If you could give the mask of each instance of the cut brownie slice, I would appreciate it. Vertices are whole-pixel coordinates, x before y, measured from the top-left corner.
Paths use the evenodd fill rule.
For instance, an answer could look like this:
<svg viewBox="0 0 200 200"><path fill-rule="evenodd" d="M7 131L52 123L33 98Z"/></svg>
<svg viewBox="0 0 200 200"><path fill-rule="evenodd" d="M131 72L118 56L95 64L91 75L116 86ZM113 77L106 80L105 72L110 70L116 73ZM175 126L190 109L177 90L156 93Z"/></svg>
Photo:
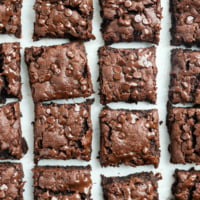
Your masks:
<svg viewBox="0 0 200 200"><path fill-rule="evenodd" d="M199 46L200 44L200 11L199 9L200 5L200 1L196 0L170 0L170 10L172 14L171 16L172 24L171 33L172 37L171 44L174 45L181 45L183 44L190 47L194 44Z"/></svg>
<svg viewBox="0 0 200 200"><path fill-rule="evenodd" d="M116 110L113 110L109 108L105 108L101 111L100 118L101 141L100 150L100 161L102 166L117 166L120 164L135 166L143 165L152 164L157 167L159 163L160 153L160 149L158 123L158 111L154 109L155 110L124 110L120 109Z"/></svg>
<svg viewBox="0 0 200 200"><path fill-rule="evenodd" d="M134 200L138 199L149 200L158 200L158 193L157 191L158 185L157 181L161 179L161 175L158 173L154 175L152 172L143 172L141 173L137 173L122 177L106 177L102 175L102 183L104 199L107 200Z"/></svg>
<svg viewBox="0 0 200 200"><path fill-rule="evenodd" d="M48 199L55 200L61 200L65 199L74 200L90 200L92 183L91 176L90 174L91 170L90 166L84 167L70 166L72 167L58 167L42 166L38 166L33 169L34 173L34 199L37 200L44 200Z"/></svg>
<svg viewBox="0 0 200 200"><path fill-rule="evenodd" d="M13 34L17 37L20 38L21 36L21 16L22 0L1 0L0 5L0 34Z"/></svg>
<svg viewBox="0 0 200 200"><path fill-rule="evenodd" d="M56 99L65 99L79 97L85 97L90 96L93 92L91 79L91 75L89 69L85 49L83 43L77 42L71 43L46 47L45 46L39 47L33 47L25 49L25 59L29 69L30 84L31 86L33 99L35 102Z"/></svg>
<svg viewBox="0 0 200 200"><path fill-rule="evenodd" d="M95 39L94 35L92 33L92 28L93 8L93 4L92 0L61 0L57 1L47 0L37 0L34 7L36 12L36 20L34 24L34 32L33 39L36 40L47 37L54 38L61 38L80 39L84 40Z"/></svg>
<svg viewBox="0 0 200 200"><path fill-rule="evenodd" d="M23 153L24 155L27 151L27 146L26 142L24 138L22 138L21 128L20 119L20 112L19 103L11 103L0 107L0 155L0 159L20 159Z"/></svg>
<svg viewBox="0 0 200 200"><path fill-rule="evenodd" d="M185 170L180 170L176 169L174 174L175 182L172 187L172 191L175 200L199 200L200 198L200 171L198 171L193 168L191 168L191 169L187 171Z"/></svg>
<svg viewBox="0 0 200 200"><path fill-rule="evenodd" d="M169 100L173 103L191 103L200 104L200 51L196 51L179 49L174 49L172 50L171 61L172 66L171 75L170 87L169 94Z"/></svg>
<svg viewBox="0 0 200 200"><path fill-rule="evenodd" d="M22 165L18 163L0 163L0 199L3 200L23 200L23 189L24 185L23 178L24 177Z"/></svg>
<svg viewBox="0 0 200 200"><path fill-rule="evenodd" d="M2 43L4 44L0 44L0 102L3 103L5 102L6 98L18 98L20 101L22 97L21 92L21 85L20 66L21 59L20 50L20 44L18 43Z"/></svg>
<svg viewBox="0 0 200 200"><path fill-rule="evenodd" d="M156 103L156 78L157 72L156 61L156 51L155 47L136 49L117 49L105 46L99 49L100 78L100 91L101 103L104 104L111 102L123 101L127 102L148 101L152 103Z"/></svg>
<svg viewBox="0 0 200 200"><path fill-rule="evenodd" d="M170 137L171 143L169 147L169 150L171 154L171 162L174 163L179 163L183 164L188 163L195 163L200 164L200 113L200 109L198 108L181 108L175 107L173 108L169 106L168 108L167 123L168 130Z"/></svg>
<svg viewBox="0 0 200 200"><path fill-rule="evenodd" d="M106 44L109 44L117 42L130 41L139 41L152 42L158 44L159 40L161 19L162 18L160 0L145 0L141 1L135 0L114 0L110 1L106 0L99 0L102 8L101 13L103 20L102 26L101 30L103 35L103 38Z"/></svg>
<svg viewBox="0 0 200 200"><path fill-rule="evenodd" d="M91 154L92 128L90 113L90 106L93 100L89 100L85 103L73 104L54 104L56 103L48 104L44 104L40 103L36 104L35 112L34 135L35 140L34 145L35 162L41 159L77 159L90 160Z"/></svg>

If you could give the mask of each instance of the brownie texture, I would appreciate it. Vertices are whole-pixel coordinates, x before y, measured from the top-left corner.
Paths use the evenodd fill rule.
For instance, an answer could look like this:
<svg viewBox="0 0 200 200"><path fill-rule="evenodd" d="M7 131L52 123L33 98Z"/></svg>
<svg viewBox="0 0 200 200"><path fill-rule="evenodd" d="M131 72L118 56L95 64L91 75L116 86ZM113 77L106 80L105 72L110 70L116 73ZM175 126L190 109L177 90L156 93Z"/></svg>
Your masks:
<svg viewBox="0 0 200 200"><path fill-rule="evenodd" d="M174 107L168 106L167 123L168 130L171 142L169 146L169 150L171 155L171 162L176 164L181 163L179 164L193 163L200 164L200 135L199 131L200 127L200 109L198 108L186 108Z"/></svg>
<svg viewBox="0 0 200 200"><path fill-rule="evenodd" d="M21 38L21 16L22 0L1 0L0 5L0 34L14 34L17 38Z"/></svg>
<svg viewBox="0 0 200 200"><path fill-rule="evenodd" d="M34 7L36 14L36 20L34 24L34 31L33 40L39 40L40 38L44 38L48 37L53 38L62 38L79 39L83 40L96 39L92 33L92 29L93 7L93 0L57 0L59 1L51 0L37 0Z"/></svg>
<svg viewBox="0 0 200 200"><path fill-rule="evenodd" d="M160 153L160 149L158 123L158 111L154 109L155 110L122 110L124 109L113 110L106 107L101 111L100 116L101 145L100 146L100 162L102 166L117 166L121 164L129 165L134 167L137 166L142 165L153 164L156 168L159 163Z"/></svg>
<svg viewBox="0 0 200 200"><path fill-rule="evenodd" d="M41 166L37 166L33 169L34 175L34 199L37 200L45 200L49 199L54 200L61 200L65 199L72 200L91 200L90 195L91 197L91 193L92 181L90 176L91 168L90 166L82 167L73 166L67 167L59 167Z"/></svg>
<svg viewBox="0 0 200 200"><path fill-rule="evenodd" d="M20 48L20 44L18 43L2 43L4 44L0 44L0 102L5 104L6 98L18 98L20 101L22 97L21 90L21 85L20 66L21 61Z"/></svg>
<svg viewBox="0 0 200 200"><path fill-rule="evenodd" d="M156 103L156 77L157 73L156 60L156 49L155 47L136 49L118 49L105 46L99 49L100 80L100 99L102 104L113 102L122 101L129 102L148 101L152 103Z"/></svg>
<svg viewBox="0 0 200 200"><path fill-rule="evenodd" d="M180 103L191 103L200 104L200 51L196 51L179 49L173 49L171 53L171 60L172 68L170 76L171 77L169 93L169 98L170 102L175 103L173 104Z"/></svg>
<svg viewBox="0 0 200 200"><path fill-rule="evenodd" d="M198 171L193 168L189 169L191 170L185 171L187 170L182 170L176 169L174 174L175 182L172 187L172 191L175 200L199 200L200 198L200 171Z"/></svg>
<svg viewBox="0 0 200 200"><path fill-rule="evenodd" d="M91 157L92 128L90 113L90 106L93 100L88 100L87 102L76 104L54 104L56 103L47 104L37 103L35 109L34 137L34 153L36 162L41 159L81 159L89 161Z"/></svg>
<svg viewBox="0 0 200 200"><path fill-rule="evenodd" d="M23 177L24 177L22 165L18 163L0 163L0 199L3 200L23 200L23 190L24 184Z"/></svg>
<svg viewBox="0 0 200 200"><path fill-rule="evenodd" d="M162 18L160 0L145 0L141 1L135 0L99 0L101 7L101 15L103 19L101 29L104 40L106 44L111 44L116 42L131 41L140 41L151 42L157 44L159 43L160 28L161 18Z"/></svg>
<svg viewBox="0 0 200 200"><path fill-rule="evenodd" d="M32 92L34 102L57 99L66 99L78 97L88 97L93 93L93 89L91 79L91 75L90 73L85 50L83 43L77 42L73 42L67 44L50 46L46 47L46 46L26 48L25 51L25 60L28 66L30 81Z"/></svg>
<svg viewBox="0 0 200 200"><path fill-rule="evenodd" d="M22 138L21 128L20 119L20 112L19 103L9 103L11 104L7 104L0 107L0 155L0 159L20 159L24 153L25 154L27 151L27 146L26 142L24 138Z"/></svg>
<svg viewBox="0 0 200 200"><path fill-rule="evenodd" d="M196 45L200 46L200 11L199 9L200 5L200 1L198 0L170 0L170 6L172 25L171 30L171 34L172 38L171 43L173 45L184 45L189 46Z"/></svg>
<svg viewBox="0 0 200 200"><path fill-rule="evenodd" d="M155 174L151 172L140 172L142 173L137 173L122 177L106 177L102 175L102 183L104 199L107 200L136 200L158 200L158 193L157 191L158 185L157 181L161 179L161 175L159 173Z"/></svg>

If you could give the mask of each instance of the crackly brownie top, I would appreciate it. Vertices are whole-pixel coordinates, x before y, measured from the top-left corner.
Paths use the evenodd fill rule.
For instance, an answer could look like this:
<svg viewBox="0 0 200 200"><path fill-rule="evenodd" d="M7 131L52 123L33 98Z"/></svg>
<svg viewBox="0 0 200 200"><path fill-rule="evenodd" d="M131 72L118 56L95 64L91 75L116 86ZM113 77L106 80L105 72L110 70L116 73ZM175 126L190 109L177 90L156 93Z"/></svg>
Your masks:
<svg viewBox="0 0 200 200"><path fill-rule="evenodd" d="M26 48L25 53L25 59L29 69L30 82L32 90L33 99L35 102L47 100L58 99L65 99L79 97L85 97L90 96L93 92L90 73L89 68L87 63L87 59L85 49L83 43L78 42L71 43L60 45L45 47L36 47Z"/></svg>
<svg viewBox="0 0 200 200"><path fill-rule="evenodd" d="M141 1L133 0L100 0L101 8L101 14L103 18L102 29L103 37L107 45L114 42L129 41L143 41L152 42L157 44L159 41L159 37L161 17L161 11L160 0L145 0Z"/></svg>
<svg viewBox="0 0 200 200"><path fill-rule="evenodd" d="M169 94L169 98L172 103L191 103L200 104L200 51L195 51L179 49L174 49L173 51L172 49L171 62L172 66L171 75L171 80Z"/></svg>
<svg viewBox="0 0 200 200"><path fill-rule="evenodd" d="M145 101L149 101L155 104L156 98L156 79L157 69L155 61L155 47L146 48L138 49L117 49L105 46L100 48L99 51L100 77L100 83L101 87L100 91L101 99L101 103L105 104L114 101L123 101L130 102Z"/></svg>
<svg viewBox="0 0 200 200"><path fill-rule="evenodd" d="M190 46L193 44L200 45L200 31L199 33L200 25L200 11L199 9L200 5L200 1L198 0L171 0L172 23L171 34L172 32L172 44L175 45L179 45L184 44L188 46Z"/></svg>
<svg viewBox="0 0 200 200"><path fill-rule="evenodd" d="M157 167L159 162L160 152L159 147L158 118L158 114L157 110L135 111L122 110L122 109L117 110L113 110L108 108L104 108L100 114L101 142L100 159L102 166L109 166L107 165L115 166L120 164L124 164L134 166L149 164L152 164Z"/></svg>
<svg viewBox="0 0 200 200"><path fill-rule="evenodd" d="M34 7L36 11L36 21L34 27L34 34L33 39L36 40L43 37L71 38L74 39L76 38L86 40L92 39L96 38L92 34L92 27L93 7L92 0L57 0L59 1L51 0L37 0Z"/></svg>
<svg viewBox="0 0 200 200"><path fill-rule="evenodd" d="M0 33L3 34L13 34L17 37L20 38L21 36L21 14L22 0L1 0L0 5Z"/></svg>
<svg viewBox="0 0 200 200"><path fill-rule="evenodd" d="M56 200L61 200L65 199L72 200L90 200L90 195L92 183L90 175L91 168L89 166L85 167L57 167L44 166L40 167L35 167L34 170L34 188L35 186L34 194L35 200L47 199Z"/></svg>

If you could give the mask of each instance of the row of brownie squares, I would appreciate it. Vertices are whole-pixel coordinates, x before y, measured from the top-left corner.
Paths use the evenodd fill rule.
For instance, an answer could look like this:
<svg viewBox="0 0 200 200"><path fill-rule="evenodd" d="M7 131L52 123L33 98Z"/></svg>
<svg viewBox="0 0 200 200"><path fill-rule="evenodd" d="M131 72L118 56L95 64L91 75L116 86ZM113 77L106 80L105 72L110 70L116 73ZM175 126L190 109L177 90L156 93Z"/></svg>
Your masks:
<svg viewBox="0 0 200 200"><path fill-rule="evenodd" d="M34 200L45 199L49 199L53 200L66 199L72 200L77 199L91 200L91 195L92 182L91 177L91 167L89 166L84 167L74 166L67 167L49 166L37 166L33 168L34 188ZM134 199L137 197L139 199L158 199L158 182L161 178L161 173L154 174L151 172L140 172L142 173L137 173L119 177L107 177L102 175L102 180L101 182L103 190L103 195L105 200ZM0 177L1 175L0 184L0 199L18 199L23 200L23 187L25 183L23 180L23 169L21 164L13 163L4 163L0 165ZM174 184L172 186L172 192L175 198L183 200L192 199L199 199L200 172L193 168L189 170L180 170L176 169L174 174L175 180Z"/></svg>

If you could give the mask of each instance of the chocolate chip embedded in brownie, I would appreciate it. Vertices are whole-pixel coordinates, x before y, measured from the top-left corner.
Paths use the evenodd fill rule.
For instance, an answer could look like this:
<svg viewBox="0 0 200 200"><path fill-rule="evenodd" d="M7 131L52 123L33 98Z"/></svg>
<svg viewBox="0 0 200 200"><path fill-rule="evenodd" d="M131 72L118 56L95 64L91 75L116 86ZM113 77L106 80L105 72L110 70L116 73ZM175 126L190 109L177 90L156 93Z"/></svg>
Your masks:
<svg viewBox="0 0 200 200"><path fill-rule="evenodd" d="M40 38L44 38L48 37L53 38L62 38L79 39L83 40L96 39L92 33L93 4L91 0L72 0L68 1L64 0L55 1L49 0L36 0L34 8L36 12L36 20L34 24L34 31L33 40L39 40Z"/></svg>
<svg viewBox="0 0 200 200"><path fill-rule="evenodd" d="M171 44L174 45L185 45L191 47L189 46L196 45L200 46L200 30L199 32L200 26L200 19L199 21L200 11L199 9L200 5L200 1L196 0L191 1L189 0L170 0L170 8L172 16L171 15L172 22L171 33L172 37Z"/></svg>
<svg viewBox="0 0 200 200"><path fill-rule="evenodd" d="M100 78L100 91L101 103L105 104L111 102L123 101L127 102L148 101L152 103L156 103L156 79L157 71L156 62L155 47L136 49L118 49L105 46L99 49Z"/></svg>
<svg viewBox="0 0 200 200"><path fill-rule="evenodd" d="M158 111L154 109L155 110L122 110L124 109L113 110L109 108L104 108L100 114L100 130L101 134L100 157L100 161L102 166L118 166L119 164L123 164L133 166L145 165L152 164L157 167L159 163L160 153L160 149L158 123Z"/></svg>
<svg viewBox="0 0 200 200"><path fill-rule="evenodd" d="M90 200L91 195L91 191L92 183L90 172L91 174L91 166L81 167L76 166L64 167L37 166L33 169L34 175L34 199L37 200L49 199L54 200L68 199L71 200Z"/></svg>
<svg viewBox="0 0 200 200"><path fill-rule="evenodd" d="M173 103L191 103L200 104L200 51L196 51L179 49L173 49L171 55L171 60L172 68L170 76L171 77L169 93L169 100Z"/></svg>
<svg viewBox="0 0 200 200"><path fill-rule="evenodd" d="M34 148L35 160L36 162L41 159L77 159L90 160L91 156L92 129L90 113L90 106L93 100L88 100L87 102L76 104L57 104L53 103L49 104L44 104L40 103L36 104L35 111L34 136Z"/></svg>
<svg viewBox="0 0 200 200"><path fill-rule="evenodd" d="M85 50L83 43L79 42L70 43L61 45L48 46L25 48L25 60L28 66L30 81L32 92L34 102L57 99L66 99L80 97L86 97L90 96L93 92L90 72L89 67L87 62L87 58Z"/></svg>
<svg viewBox="0 0 200 200"><path fill-rule="evenodd" d="M159 173L155 174L151 172L140 172L142 173L137 173L122 177L106 177L102 175L102 183L104 199L107 200L123 200L128 199L126 200L143 199L154 200L158 200L158 193L157 189L158 187L158 183L156 182L161 179L161 175Z"/></svg>
<svg viewBox="0 0 200 200"><path fill-rule="evenodd" d="M161 10L160 0L145 0L141 1L135 0L99 0L101 7L101 15L103 19L101 30L102 32L103 38L106 44L109 44L117 42L130 41L141 41L150 42L158 44L159 43L160 27L162 15L161 13L162 9Z"/></svg>

